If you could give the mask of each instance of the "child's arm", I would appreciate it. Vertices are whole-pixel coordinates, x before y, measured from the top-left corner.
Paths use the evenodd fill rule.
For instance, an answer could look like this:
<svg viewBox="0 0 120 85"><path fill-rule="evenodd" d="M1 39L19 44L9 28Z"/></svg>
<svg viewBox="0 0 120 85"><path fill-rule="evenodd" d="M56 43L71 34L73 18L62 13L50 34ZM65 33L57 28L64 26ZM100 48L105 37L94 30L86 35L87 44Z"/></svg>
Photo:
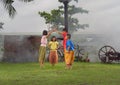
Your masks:
<svg viewBox="0 0 120 85"><path fill-rule="evenodd" d="M58 31L56 32L61 35L62 35L62 32Z"/></svg>
<svg viewBox="0 0 120 85"><path fill-rule="evenodd" d="M56 27L55 29L55 33L56 32L61 35L62 35L62 32L58 31Z"/></svg>
<svg viewBox="0 0 120 85"><path fill-rule="evenodd" d="M67 41L66 44L68 53L69 51L70 53L70 48L71 46L70 41Z"/></svg>
<svg viewBox="0 0 120 85"><path fill-rule="evenodd" d="M48 38L50 36L53 31L51 31L53 30L49 31L47 36L45 37Z"/></svg>
<svg viewBox="0 0 120 85"><path fill-rule="evenodd" d="M67 50L68 48L68 52L70 52L70 46L68 46Z"/></svg>
<svg viewBox="0 0 120 85"><path fill-rule="evenodd" d="M51 33L56 31L55 27L54 29L53 29L49 31L47 37L46 35L47 39L51 34Z"/></svg>

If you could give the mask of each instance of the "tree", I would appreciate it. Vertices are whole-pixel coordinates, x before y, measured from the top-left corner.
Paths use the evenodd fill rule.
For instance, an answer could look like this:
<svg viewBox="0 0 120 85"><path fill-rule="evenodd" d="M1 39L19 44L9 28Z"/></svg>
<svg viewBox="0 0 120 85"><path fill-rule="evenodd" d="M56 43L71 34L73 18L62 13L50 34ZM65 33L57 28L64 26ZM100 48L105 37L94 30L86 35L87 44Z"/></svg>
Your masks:
<svg viewBox="0 0 120 85"><path fill-rule="evenodd" d="M64 26L64 15L63 17L64 13L64 6L62 5L63 6L59 6L58 9L54 9L49 12L51 13L47 12L43 11L43 12L40 11L38 12L40 16L44 18L45 19L45 23L48 24L50 24L52 29L53 26L55 26L59 29L58 30L62 29L60 28ZM69 25L69 31L70 33L76 31L81 28L84 29L86 28L84 27L88 27L88 24L79 24L79 20L73 16L76 14L81 13L81 14L84 13L88 13L88 11L80 7L76 7L75 5L68 5L68 15L69 23L68 21ZM77 2L79 1L77 0L73 0Z"/></svg>
<svg viewBox="0 0 120 85"><path fill-rule="evenodd" d="M1 0L0 2L2 3L4 7L7 11L10 17L13 18L15 16L16 12L16 11L13 5L11 4L13 4L15 0ZM34 0L20 0L18 1L29 2Z"/></svg>

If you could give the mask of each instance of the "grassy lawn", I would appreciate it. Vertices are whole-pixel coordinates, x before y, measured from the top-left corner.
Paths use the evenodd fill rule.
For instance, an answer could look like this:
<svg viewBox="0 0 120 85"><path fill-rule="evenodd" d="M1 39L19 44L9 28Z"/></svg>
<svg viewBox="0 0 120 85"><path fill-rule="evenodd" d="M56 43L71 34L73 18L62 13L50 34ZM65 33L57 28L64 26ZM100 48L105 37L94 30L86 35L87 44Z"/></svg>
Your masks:
<svg viewBox="0 0 120 85"><path fill-rule="evenodd" d="M52 66L48 63L45 63L45 67L41 69L38 63L19 63L15 64L11 63L0 63L0 85L120 85L120 64L110 64L92 63L87 63L75 62L72 70L65 70L64 67L65 66L64 63L60 63L55 66L56 67L50 67Z"/></svg>

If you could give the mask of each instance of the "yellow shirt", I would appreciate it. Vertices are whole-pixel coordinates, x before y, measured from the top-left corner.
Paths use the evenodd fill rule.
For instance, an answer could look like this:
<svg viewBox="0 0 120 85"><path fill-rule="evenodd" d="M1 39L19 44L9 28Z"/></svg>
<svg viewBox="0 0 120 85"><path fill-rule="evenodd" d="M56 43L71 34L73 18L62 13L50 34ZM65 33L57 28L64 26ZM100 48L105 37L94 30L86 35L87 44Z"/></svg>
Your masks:
<svg viewBox="0 0 120 85"><path fill-rule="evenodd" d="M59 43L56 41L55 42L51 41L50 40L49 45L51 50L57 50L58 46Z"/></svg>

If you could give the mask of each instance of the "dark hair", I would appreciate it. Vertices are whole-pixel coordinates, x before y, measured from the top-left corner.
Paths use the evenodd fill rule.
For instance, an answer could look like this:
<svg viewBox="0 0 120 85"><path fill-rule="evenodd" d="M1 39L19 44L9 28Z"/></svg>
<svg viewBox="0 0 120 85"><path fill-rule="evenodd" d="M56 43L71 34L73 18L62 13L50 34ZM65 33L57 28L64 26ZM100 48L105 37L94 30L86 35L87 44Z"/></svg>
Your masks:
<svg viewBox="0 0 120 85"><path fill-rule="evenodd" d="M43 33L43 35L47 35L48 34L47 30L44 30Z"/></svg>
<svg viewBox="0 0 120 85"><path fill-rule="evenodd" d="M65 28L61 31L63 31L67 32L67 29Z"/></svg>
<svg viewBox="0 0 120 85"><path fill-rule="evenodd" d="M52 42L54 37L56 42L57 40L58 39L54 36L52 36L51 39Z"/></svg>
<svg viewBox="0 0 120 85"><path fill-rule="evenodd" d="M67 34L68 38L71 39L71 34Z"/></svg>

